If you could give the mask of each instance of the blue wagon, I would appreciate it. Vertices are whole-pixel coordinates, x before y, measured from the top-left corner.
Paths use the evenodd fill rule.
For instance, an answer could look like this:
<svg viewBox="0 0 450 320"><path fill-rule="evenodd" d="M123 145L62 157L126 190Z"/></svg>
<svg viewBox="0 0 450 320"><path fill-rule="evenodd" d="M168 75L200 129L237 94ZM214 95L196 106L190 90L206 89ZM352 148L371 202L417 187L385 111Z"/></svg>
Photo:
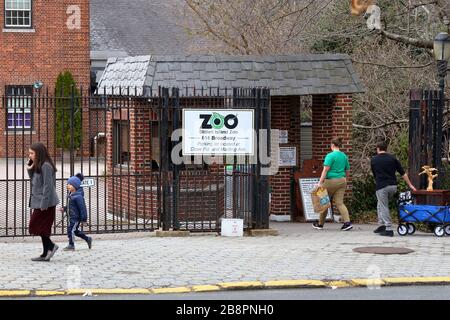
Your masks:
<svg viewBox="0 0 450 320"><path fill-rule="evenodd" d="M450 235L450 206L419 205L406 202L399 202L399 225L397 229L398 235L405 236L409 234L413 234L416 230L415 223L424 223L432 225L434 228L434 234L439 237L441 237L445 234Z"/></svg>

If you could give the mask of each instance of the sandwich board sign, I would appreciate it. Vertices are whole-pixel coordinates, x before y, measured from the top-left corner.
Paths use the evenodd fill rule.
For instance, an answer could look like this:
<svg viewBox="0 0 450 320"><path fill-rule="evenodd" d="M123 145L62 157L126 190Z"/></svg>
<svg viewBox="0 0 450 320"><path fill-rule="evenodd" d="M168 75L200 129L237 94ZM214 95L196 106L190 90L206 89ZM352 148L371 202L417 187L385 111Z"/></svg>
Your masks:
<svg viewBox="0 0 450 320"><path fill-rule="evenodd" d="M299 180L300 192L302 199L304 216L306 221L314 221L319 220L320 214L315 212L314 209L311 197L311 191L318 185L320 178L300 178ZM326 220L333 220L332 210L333 209L329 208Z"/></svg>

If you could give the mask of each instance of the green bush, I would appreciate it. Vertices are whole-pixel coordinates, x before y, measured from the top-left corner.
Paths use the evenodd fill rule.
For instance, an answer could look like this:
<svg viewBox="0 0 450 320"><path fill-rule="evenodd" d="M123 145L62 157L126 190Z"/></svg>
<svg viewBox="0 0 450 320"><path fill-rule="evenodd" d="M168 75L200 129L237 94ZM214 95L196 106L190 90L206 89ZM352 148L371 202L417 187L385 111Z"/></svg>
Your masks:
<svg viewBox="0 0 450 320"><path fill-rule="evenodd" d="M439 172L438 173L440 176L440 180L442 184L440 189L444 189L446 190L450 189L450 164L446 162L443 162L442 166L442 170Z"/></svg>
<svg viewBox="0 0 450 320"><path fill-rule="evenodd" d="M405 171L408 166L409 154L409 135L407 127L406 129L400 131L396 139L394 139L390 142L389 149L389 153L391 153L395 155L405 169Z"/></svg>
<svg viewBox="0 0 450 320"><path fill-rule="evenodd" d="M75 81L72 75L69 71L62 73L60 73L57 79L55 89L55 96L57 97L55 102L56 112L56 146L65 150L71 149L71 137L73 133L74 149L78 149L81 145L82 134L81 111L79 93L76 87ZM73 103L73 131L71 128L72 103ZM71 99L73 93L74 99Z"/></svg>
<svg viewBox="0 0 450 320"><path fill-rule="evenodd" d="M372 176L367 176L362 178L356 179L352 181L352 190L353 196L351 200L350 206L350 210L353 214L362 213L368 211L372 211L377 209L376 189L375 182Z"/></svg>
<svg viewBox="0 0 450 320"><path fill-rule="evenodd" d="M352 190L353 196L350 202L349 208L353 221L368 222L376 221L377 202L376 193L376 187L374 178L369 175L365 177L353 180L352 185ZM397 215L398 207L397 201L399 192L403 192L409 190L403 179L400 179L398 185L398 192L391 200L389 205L394 219Z"/></svg>
<svg viewBox="0 0 450 320"><path fill-rule="evenodd" d="M350 210L352 215L355 219L360 220L370 215L371 217L374 212L376 217L377 204L375 178L371 175L367 175L365 176L354 179L352 183L353 198L350 202ZM399 131L396 139L390 142L388 152L393 154L398 158L402 165L406 170L408 163L408 156L409 142L408 129ZM405 181L397 174L398 186L398 192L390 201L390 208L394 217L395 217L398 209L397 201L398 197L398 193L403 192L410 190L409 189Z"/></svg>

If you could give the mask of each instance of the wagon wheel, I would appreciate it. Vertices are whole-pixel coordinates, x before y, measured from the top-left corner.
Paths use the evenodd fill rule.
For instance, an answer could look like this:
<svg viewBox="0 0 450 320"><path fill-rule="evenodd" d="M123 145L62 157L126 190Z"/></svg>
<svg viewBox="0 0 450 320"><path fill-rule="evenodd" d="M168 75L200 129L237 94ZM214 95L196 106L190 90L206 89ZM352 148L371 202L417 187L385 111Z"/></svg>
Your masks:
<svg viewBox="0 0 450 320"><path fill-rule="evenodd" d="M406 236L408 233L408 227L406 225L402 224L400 224L397 229L398 234L401 236Z"/></svg>
<svg viewBox="0 0 450 320"><path fill-rule="evenodd" d="M415 225L411 223L407 223L406 226L408 230L408 234L411 235L415 233L416 229Z"/></svg>
<svg viewBox="0 0 450 320"><path fill-rule="evenodd" d="M434 234L439 237L440 237L444 236L445 232L444 227L445 226L439 225L434 228Z"/></svg>
<svg viewBox="0 0 450 320"><path fill-rule="evenodd" d="M446 235L450 235L450 224L447 224L444 228L444 230L446 234Z"/></svg>

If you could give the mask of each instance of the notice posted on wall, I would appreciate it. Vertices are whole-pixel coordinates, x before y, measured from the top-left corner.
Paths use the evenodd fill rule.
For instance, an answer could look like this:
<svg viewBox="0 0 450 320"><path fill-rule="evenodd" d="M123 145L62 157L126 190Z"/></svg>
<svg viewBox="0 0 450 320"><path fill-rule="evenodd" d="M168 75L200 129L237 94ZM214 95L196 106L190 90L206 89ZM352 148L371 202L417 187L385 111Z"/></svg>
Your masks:
<svg viewBox="0 0 450 320"><path fill-rule="evenodd" d="M279 150L279 165L280 167L287 166L295 166L297 165L297 161L296 157L297 151L296 147L280 147Z"/></svg>
<svg viewBox="0 0 450 320"><path fill-rule="evenodd" d="M245 109L183 109L183 142L182 149L184 155L253 155L254 151L254 136L253 132L254 124L254 111Z"/></svg>
<svg viewBox="0 0 450 320"><path fill-rule="evenodd" d="M302 199L304 216L306 221L314 221L319 220L319 214L314 212L314 209L311 197L311 191L316 187L319 182L319 178L301 178L299 180L300 192ZM329 207L326 220L330 220L333 219L332 213L332 209Z"/></svg>
<svg viewBox="0 0 450 320"><path fill-rule="evenodd" d="M287 144L288 142L288 130L279 130L279 144Z"/></svg>

